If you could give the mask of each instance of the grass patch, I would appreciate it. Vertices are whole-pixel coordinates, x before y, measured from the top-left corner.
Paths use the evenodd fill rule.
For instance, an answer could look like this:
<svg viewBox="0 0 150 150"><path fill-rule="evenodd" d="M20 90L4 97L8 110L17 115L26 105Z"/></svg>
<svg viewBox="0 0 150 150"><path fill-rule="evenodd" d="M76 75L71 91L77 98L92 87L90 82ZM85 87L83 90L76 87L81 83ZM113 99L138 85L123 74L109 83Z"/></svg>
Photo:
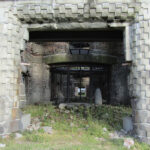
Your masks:
<svg viewBox="0 0 150 150"><path fill-rule="evenodd" d="M127 150L123 145L123 140L113 140L109 138L109 133L115 130L120 130L122 127L122 117L131 115L131 108L104 105L99 107L92 106L91 108L86 108L82 106L78 108L74 107L73 109L61 110L54 106L50 105L42 105L38 106L27 106L23 111L26 113L30 113L32 117L33 121L36 117L40 121L42 126L51 126L53 129L53 134L47 134L41 129L37 131L27 131L23 132L23 138L16 140L14 139L14 135L10 136L10 138L4 140L0 138L0 143L6 143L6 147L1 149L8 150L111 150ZM148 145L135 141L135 146L130 150L149 150L150 148ZM105 139L105 141L100 141L96 140L96 137ZM103 127L107 128L107 131L104 131Z"/></svg>

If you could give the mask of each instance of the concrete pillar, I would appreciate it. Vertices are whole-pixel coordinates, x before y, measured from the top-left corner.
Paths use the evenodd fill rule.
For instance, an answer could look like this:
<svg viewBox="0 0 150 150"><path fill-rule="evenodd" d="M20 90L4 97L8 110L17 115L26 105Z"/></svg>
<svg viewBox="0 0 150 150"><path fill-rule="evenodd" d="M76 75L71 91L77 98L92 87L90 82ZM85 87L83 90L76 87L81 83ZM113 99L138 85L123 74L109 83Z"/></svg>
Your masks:
<svg viewBox="0 0 150 150"><path fill-rule="evenodd" d="M0 8L0 32L1 30L0 37L0 52L1 50L0 60L0 106L3 107L3 111L0 111L0 135L8 134L9 133L13 131L17 131L19 128L19 122L20 116L19 109L19 95L20 91L19 86L21 77L20 56L20 50L23 49L21 45L24 43L24 38L23 34L24 32L24 28L22 28L22 25L18 19L12 14L11 7L11 3L7 2L9 3L1 3Z"/></svg>
<svg viewBox="0 0 150 150"><path fill-rule="evenodd" d="M150 4L149 2L147 3L142 3L139 11L137 15L136 14L135 22L132 26L132 45L131 43L132 49L132 59L133 63L131 69L130 76L130 80L129 84L132 101L133 114L134 128L135 132L137 135L141 140L150 144L150 82L149 84L150 76L150 23L149 25L150 17Z"/></svg>

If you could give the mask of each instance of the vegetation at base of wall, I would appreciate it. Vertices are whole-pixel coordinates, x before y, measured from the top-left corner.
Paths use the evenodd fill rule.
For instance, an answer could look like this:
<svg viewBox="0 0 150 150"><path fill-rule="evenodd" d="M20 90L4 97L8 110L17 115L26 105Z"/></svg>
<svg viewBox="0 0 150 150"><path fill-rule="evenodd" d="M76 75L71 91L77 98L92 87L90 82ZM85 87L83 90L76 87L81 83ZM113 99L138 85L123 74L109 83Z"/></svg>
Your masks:
<svg viewBox="0 0 150 150"><path fill-rule="evenodd" d="M88 125L97 124L101 124L102 127L106 127L109 129L114 130L118 130L122 128L122 118L125 116L131 116L131 109L130 107L126 107L120 106L121 107L115 106L106 105L98 106L94 106L94 105L89 108L84 106L75 106L75 107L62 110L57 108L56 106L51 105L47 105L43 106L39 105L40 106L29 106L23 111L26 113L30 113L33 118L38 117L42 124L44 126L48 125L53 127L54 129L61 130L70 130L82 127L83 128L87 126ZM75 125L70 128L70 124L72 123Z"/></svg>
<svg viewBox="0 0 150 150"><path fill-rule="evenodd" d="M40 129L36 131L25 131L22 133L23 137L19 139L15 139L13 134L6 139L0 139L0 143L5 143L6 147L1 149L8 150L111 150L128 150L123 145L123 139L111 139L109 135L111 133L122 128L122 117L131 115L131 108L120 106L111 106L105 105L97 107L93 106L89 108L85 108L84 106L75 107L66 109L59 109L58 107L50 105L38 105L34 106L28 106L24 109L24 113L30 113L32 117L32 124L35 120L39 120L41 122L41 126L48 126L52 127L53 133L49 134L45 133L43 129ZM135 145L130 150L149 150L150 148L149 146L143 143L139 143L139 142L135 140ZM102 140L96 140L100 138Z"/></svg>

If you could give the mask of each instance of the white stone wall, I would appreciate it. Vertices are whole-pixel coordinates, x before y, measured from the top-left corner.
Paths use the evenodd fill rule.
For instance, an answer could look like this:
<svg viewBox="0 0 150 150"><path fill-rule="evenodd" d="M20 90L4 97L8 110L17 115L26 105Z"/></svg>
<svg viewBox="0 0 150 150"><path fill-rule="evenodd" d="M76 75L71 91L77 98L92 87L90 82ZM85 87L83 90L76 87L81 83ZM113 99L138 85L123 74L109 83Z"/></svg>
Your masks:
<svg viewBox="0 0 150 150"><path fill-rule="evenodd" d="M27 43L27 49L21 54L25 63L28 64L27 68L27 72L28 73L24 74L24 83L26 86L26 100L27 104L49 103L50 101L50 80L49 82L50 75L50 71L49 66L44 63L43 61L43 57L44 51L47 49L44 46L37 43Z"/></svg>
<svg viewBox="0 0 150 150"><path fill-rule="evenodd" d="M139 10L138 9L134 0L115 0L115 3L111 0L75 0L53 0L51 1L45 0L41 2L40 0L35 0L29 1L25 1L15 2L13 9L16 16L24 23L30 23L34 24L43 23L50 23L55 22L56 27L57 29L56 21L61 22L66 22L71 21L76 22L74 21L81 22L94 22L99 21L103 22L108 21L116 21L125 20L126 22L130 22L134 17L134 13Z"/></svg>
<svg viewBox="0 0 150 150"><path fill-rule="evenodd" d="M0 5L0 42L0 72L0 106L5 110L0 112L0 125L1 131L0 133L1 135L9 133L9 132L18 130L19 126L18 121L19 123L19 109L18 111L19 103L19 95L20 73L20 50L23 49L22 45L24 42L24 38L23 33L24 35L24 30L21 23L16 16L13 15L11 9L11 3L8 3L6 6L4 2L4 4Z"/></svg>
<svg viewBox="0 0 150 150"><path fill-rule="evenodd" d="M150 81L150 31L150 2L146 3L142 3L139 11L137 15L136 16L135 21L132 26L132 54L133 60L132 58L133 64L131 68L130 79L129 86L132 97L132 100L133 114L135 130L137 134L142 140L147 142L150 143Z"/></svg>

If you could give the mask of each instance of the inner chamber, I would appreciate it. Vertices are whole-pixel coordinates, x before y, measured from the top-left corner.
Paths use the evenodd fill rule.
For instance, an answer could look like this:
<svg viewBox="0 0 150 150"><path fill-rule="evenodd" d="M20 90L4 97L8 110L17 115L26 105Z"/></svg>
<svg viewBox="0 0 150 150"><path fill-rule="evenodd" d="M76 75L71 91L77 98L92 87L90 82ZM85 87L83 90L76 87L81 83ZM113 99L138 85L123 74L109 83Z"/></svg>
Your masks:
<svg viewBox="0 0 150 150"><path fill-rule="evenodd" d="M83 56L83 59L79 63L77 59L75 62L64 64L51 65L51 70L50 68L51 74L51 100L55 103L64 103L64 102L68 103L72 102L83 103L94 103L95 101L95 92L97 88L102 89L103 97L103 103L109 103L109 90L109 85L110 65L98 64L90 63L90 59L89 62L84 63L84 56L90 55L91 51L90 44L85 42L70 42L69 45L69 51L70 55L74 56L75 55L79 57L80 55Z"/></svg>
<svg viewBox="0 0 150 150"><path fill-rule="evenodd" d="M123 37L117 31L109 32L102 33L93 31L89 32L69 32L66 31L62 32L49 32L40 32L30 33L30 42L28 42L26 50L21 53L22 58L22 62L28 65L25 72L23 72L23 83L25 86L27 103L43 103L51 101L56 104L63 103L95 103L95 93L96 89L100 89L102 94L103 104L111 104L116 105L125 104L130 104L130 100L128 90L128 82L129 66L124 65L125 63L125 56L123 44Z"/></svg>
<svg viewBox="0 0 150 150"><path fill-rule="evenodd" d="M51 86L52 92L51 97L52 101L57 102L55 103L67 102L94 103L94 95L97 88L99 88L102 90L104 102L103 100L103 103L109 103L109 95L110 97L109 90L109 84L110 66L108 65L88 64L67 64L63 65L57 65L51 66L51 75L52 73L51 82Z"/></svg>

